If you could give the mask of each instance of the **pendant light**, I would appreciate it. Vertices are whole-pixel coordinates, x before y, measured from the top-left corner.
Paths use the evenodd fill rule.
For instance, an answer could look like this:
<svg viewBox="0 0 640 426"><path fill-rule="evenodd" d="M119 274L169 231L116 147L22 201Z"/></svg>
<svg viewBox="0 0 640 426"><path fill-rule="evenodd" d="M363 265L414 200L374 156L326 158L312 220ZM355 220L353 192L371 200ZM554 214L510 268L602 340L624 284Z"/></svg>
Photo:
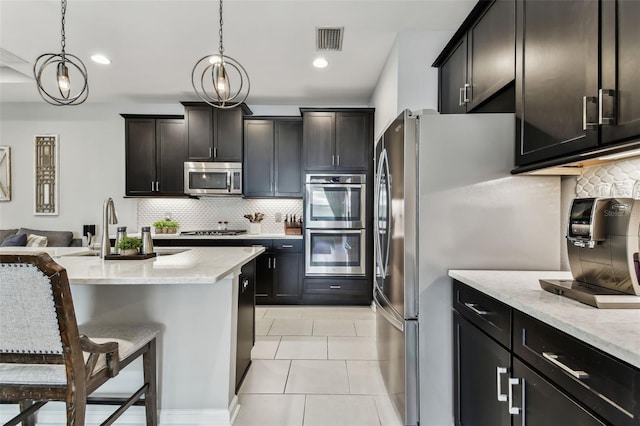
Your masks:
<svg viewBox="0 0 640 426"><path fill-rule="evenodd" d="M192 85L197 95L206 103L216 108L227 109L236 107L247 99L250 89L249 77L244 67L236 60L224 54L223 39L223 1L219 0L219 46L218 53L201 58L194 66L192 72Z"/></svg>
<svg viewBox="0 0 640 426"><path fill-rule="evenodd" d="M67 1L61 0L62 16L61 45L62 49L61 53L46 53L39 56L35 61L33 70L39 92L43 99L50 104L59 106L72 105L78 105L84 102L88 96L88 80L86 67L80 59L74 55L66 53L65 20ZM73 77L79 76L83 82L73 80L73 86L70 76L70 70ZM72 87L80 87L81 89L76 94L72 95ZM55 80L52 75L54 68L56 73ZM45 83L45 77L49 83Z"/></svg>

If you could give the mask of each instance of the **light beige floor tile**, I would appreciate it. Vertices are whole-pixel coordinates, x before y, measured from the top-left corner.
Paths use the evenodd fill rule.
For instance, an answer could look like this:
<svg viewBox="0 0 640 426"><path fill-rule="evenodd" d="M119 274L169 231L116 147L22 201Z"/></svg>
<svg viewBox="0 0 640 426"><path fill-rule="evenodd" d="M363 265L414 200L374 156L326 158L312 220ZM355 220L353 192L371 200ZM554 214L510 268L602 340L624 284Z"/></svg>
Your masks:
<svg viewBox="0 0 640 426"><path fill-rule="evenodd" d="M330 306L323 306L321 307L307 307L303 308L302 317L304 319L339 319L340 310L345 308Z"/></svg>
<svg viewBox="0 0 640 426"><path fill-rule="evenodd" d="M310 360L293 360L291 366L286 386L285 393L302 394L349 394L348 378L346 369L346 365L344 361Z"/></svg>
<svg viewBox="0 0 640 426"><path fill-rule="evenodd" d="M313 336L356 336L356 330L354 325L354 321L350 320L326 319L315 319L313 323Z"/></svg>
<svg viewBox="0 0 640 426"><path fill-rule="evenodd" d="M308 336L312 335L313 320L291 319L274 319L273 323L267 335L279 335L283 336L287 335Z"/></svg>
<svg viewBox="0 0 640 426"><path fill-rule="evenodd" d="M377 360L377 353L375 337L336 337L328 336L328 359L361 360Z"/></svg>
<svg viewBox="0 0 640 426"><path fill-rule="evenodd" d="M274 359L279 346L281 337L279 336L265 336L257 335L256 337L255 344L251 352L251 360L262 359Z"/></svg>
<svg viewBox="0 0 640 426"><path fill-rule="evenodd" d="M305 410L304 426L379 426L380 424L373 397L362 395L308 395L306 399Z"/></svg>
<svg viewBox="0 0 640 426"><path fill-rule="evenodd" d="M374 399L380 420L382 426L403 426L403 423L399 414L394 408L392 404L387 395L376 395Z"/></svg>
<svg viewBox="0 0 640 426"><path fill-rule="evenodd" d="M360 307L345 307L339 310L340 319L361 320L375 320L375 314L371 308L366 306Z"/></svg>
<svg viewBox="0 0 640 426"><path fill-rule="evenodd" d="M377 361L362 361L348 360L346 362L351 394L356 394L379 395L386 394L386 392L382 376Z"/></svg>
<svg viewBox="0 0 640 426"><path fill-rule="evenodd" d="M304 414L305 395L297 395L243 394L238 396L241 407L238 416L233 426L302 426Z"/></svg>
<svg viewBox="0 0 640 426"><path fill-rule="evenodd" d="M376 336L376 320L354 320L356 331L356 336Z"/></svg>
<svg viewBox="0 0 640 426"><path fill-rule="evenodd" d="M258 319L262 319L268 308L263 306L256 306L255 309L255 318Z"/></svg>
<svg viewBox="0 0 640 426"><path fill-rule="evenodd" d="M280 394L284 393L285 385L287 381L291 361L287 360L254 360L252 363L241 387L239 393L271 393Z"/></svg>
<svg viewBox="0 0 640 426"><path fill-rule="evenodd" d="M283 336L276 354L275 359L312 359L327 360L327 337L321 336Z"/></svg>
<svg viewBox="0 0 640 426"><path fill-rule="evenodd" d="M274 320L272 319L256 319L255 322L255 332L256 336L262 335L263 336L267 335L272 325Z"/></svg>
<svg viewBox="0 0 640 426"><path fill-rule="evenodd" d="M262 318L292 319L301 319L304 308L294 307L281 306L279 307L269 307Z"/></svg>

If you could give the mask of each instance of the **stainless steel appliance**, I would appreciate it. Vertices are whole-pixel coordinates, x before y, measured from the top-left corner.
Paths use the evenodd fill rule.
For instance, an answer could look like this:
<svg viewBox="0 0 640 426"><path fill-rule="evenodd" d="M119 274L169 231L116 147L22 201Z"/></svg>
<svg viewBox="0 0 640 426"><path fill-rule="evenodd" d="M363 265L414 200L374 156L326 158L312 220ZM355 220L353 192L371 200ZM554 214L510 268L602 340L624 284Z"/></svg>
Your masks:
<svg viewBox="0 0 640 426"><path fill-rule="evenodd" d="M560 229L560 181L554 177L512 176L515 118L514 114L483 114L441 115L433 111L405 111L388 126L376 143L376 169L374 193L375 295L378 358L386 389L404 425L434 425L453 424L452 284L448 269L537 269L556 270L560 268L560 249L557 240Z"/></svg>
<svg viewBox="0 0 640 426"><path fill-rule="evenodd" d="M329 229L350 228L364 228L366 224L366 174L344 174L340 175L322 174L307 174L305 179L306 219L305 224L306 228L325 228Z"/></svg>
<svg viewBox="0 0 640 426"><path fill-rule="evenodd" d="M640 288L638 277L640 266L638 262L640 219L640 201L629 198L578 198L573 200L570 212L566 237L569 262L573 280L540 280L540 285L545 290L572 298L589 305L600 308L640 308Z"/></svg>
<svg viewBox="0 0 640 426"><path fill-rule="evenodd" d="M238 196L242 195L242 163L202 162L184 162L184 192L187 194L201 196L225 196L234 195Z"/></svg>
<svg viewBox="0 0 640 426"><path fill-rule="evenodd" d="M306 229L305 264L305 275L310 276L319 275L362 276L366 275L366 229L342 229L338 230L316 229Z"/></svg>

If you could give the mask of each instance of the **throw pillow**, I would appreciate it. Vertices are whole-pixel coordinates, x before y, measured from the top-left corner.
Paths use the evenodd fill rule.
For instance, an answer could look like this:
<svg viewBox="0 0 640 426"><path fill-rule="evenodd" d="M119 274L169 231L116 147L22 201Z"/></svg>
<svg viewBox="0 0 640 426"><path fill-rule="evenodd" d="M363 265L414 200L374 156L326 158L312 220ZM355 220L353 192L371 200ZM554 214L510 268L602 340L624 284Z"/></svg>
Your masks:
<svg viewBox="0 0 640 426"><path fill-rule="evenodd" d="M25 234L19 234L15 235L11 235L6 238L0 243L0 247L22 247L26 245L27 241L27 235Z"/></svg>
<svg viewBox="0 0 640 426"><path fill-rule="evenodd" d="M48 242L48 240L46 236L42 236L33 234L29 234L27 238L27 241L26 246L29 247L46 247Z"/></svg>

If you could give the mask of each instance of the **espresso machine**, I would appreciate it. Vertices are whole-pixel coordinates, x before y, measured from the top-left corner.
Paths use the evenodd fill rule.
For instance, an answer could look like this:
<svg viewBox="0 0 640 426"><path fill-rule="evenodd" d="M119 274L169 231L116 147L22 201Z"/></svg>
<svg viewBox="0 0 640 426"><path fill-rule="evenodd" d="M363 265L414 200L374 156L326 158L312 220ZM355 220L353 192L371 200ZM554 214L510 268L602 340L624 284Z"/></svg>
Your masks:
<svg viewBox="0 0 640 426"><path fill-rule="evenodd" d="M640 273L639 255L640 217L640 200L629 198L578 198L573 200L570 212L566 238L569 263L573 280L539 280L542 288L553 293L563 295L598 308L640 308L640 287L638 277Z"/></svg>

